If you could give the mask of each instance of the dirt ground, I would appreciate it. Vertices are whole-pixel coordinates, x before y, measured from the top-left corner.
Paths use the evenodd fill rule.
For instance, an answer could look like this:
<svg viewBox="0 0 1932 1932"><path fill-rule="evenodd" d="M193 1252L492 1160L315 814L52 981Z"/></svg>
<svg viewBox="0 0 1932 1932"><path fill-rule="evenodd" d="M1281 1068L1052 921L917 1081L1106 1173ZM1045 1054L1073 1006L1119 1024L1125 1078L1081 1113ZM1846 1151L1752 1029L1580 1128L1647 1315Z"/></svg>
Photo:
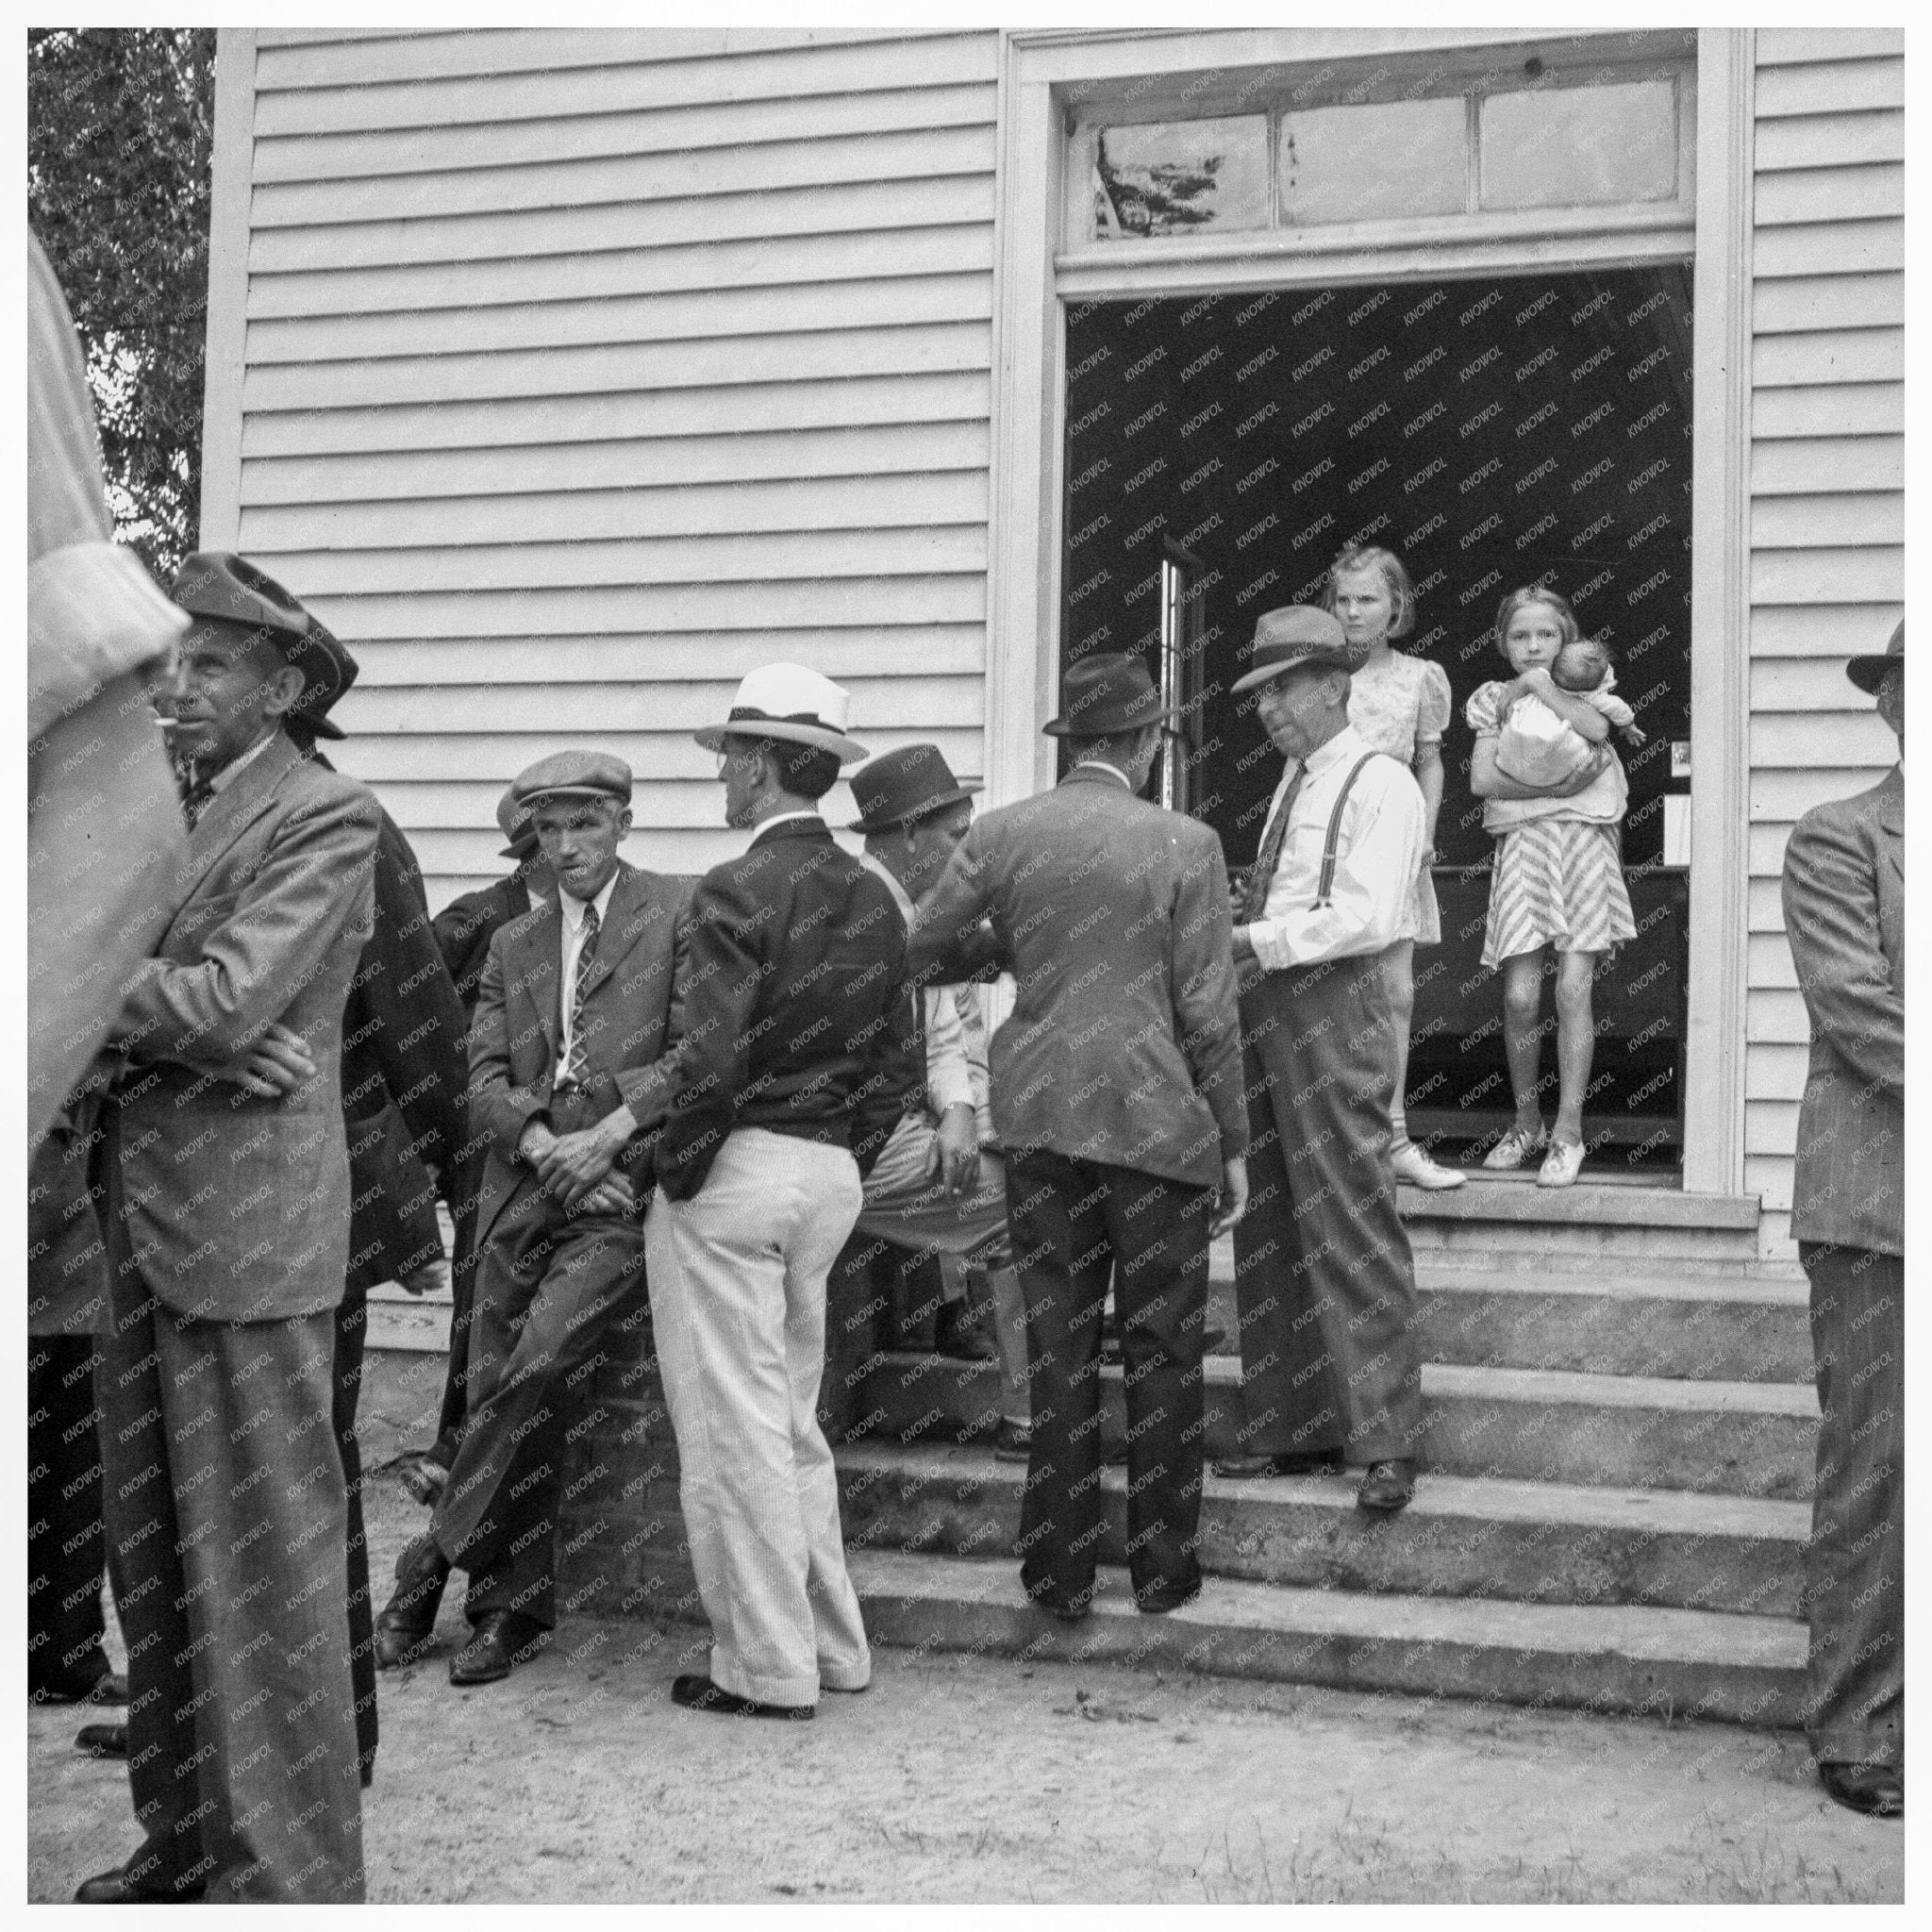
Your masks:
<svg viewBox="0 0 1932 1932"><path fill-rule="evenodd" d="M458 1591L450 1593L436 1654L381 1683L382 1750L364 1817L371 1901L1106 1902L1529 1901L1844 1902L1903 1899L1903 1827L1847 1814L1823 1796L1800 1738L1713 1724L1675 1724L982 1657L879 1650L867 1693L826 1697L809 1725L699 1717L670 1705L669 1678L702 1660L702 1635L685 1627L570 1619L550 1650L501 1685L456 1692L445 1669L462 1627ZM82 1758L71 1742L84 1712L29 1710L29 1898L64 1901L82 1876L118 1862L135 1843L123 1766ZM390 1477L370 1483L372 1551L381 1579L423 1516Z"/></svg>

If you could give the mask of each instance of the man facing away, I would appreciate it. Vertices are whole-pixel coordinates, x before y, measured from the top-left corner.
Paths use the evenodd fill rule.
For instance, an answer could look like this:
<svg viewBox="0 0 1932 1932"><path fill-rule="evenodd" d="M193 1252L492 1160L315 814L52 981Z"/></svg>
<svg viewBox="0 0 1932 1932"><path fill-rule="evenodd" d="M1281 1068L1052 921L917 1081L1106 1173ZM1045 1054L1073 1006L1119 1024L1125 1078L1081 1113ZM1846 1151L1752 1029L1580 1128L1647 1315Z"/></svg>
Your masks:
<svg viewBox="0 0 1932 1932"><path fill-rule="evenodd" d="M1009 1214L1026 1307L1033 1427L1022 1532L1023 1581L1030 1596L1070 1622L1089 1613L1104 1522L1099 1375L1102 1309L1111 1274L1125 1367L1130 1573L1141 1610L1168 1612L1198 1595L1197 1531L1202 1482L1203 1355L1209 1240L1239 1219L1246 1199L1247 1118L1242 1107L1225 873L1218 839L1208 827L1141 799L1169 717L1139 657L1099 653L1076 661L1064 675L1062 713L1044 728L1068 740L1074 767L1053 791L981 817L956 851L912 937L913 973L972 970L991 952L1017 975L1017 1007L992 1041L992 1116L1007 1156Z"/></svg>
<svg viewBox="0 0 1932 1932"><path fill-rule="evenodd" d="M1410 1501L1423 1424L1412 1256L1399 1218L1389 1156L1395 1063L1381 954L1407 932L1407 886L1421 863L1424 808L1420 788L1407 768L1365 742L1346 719L1351 670L1361 656L1331 613L1304 606L1263 613L1238 691L1255 689L1263 726L1291 765L1276 791L1233 927L1258 1208L1237 1233L1237 1293L1244 1370L1245 1454L1216 1463L1222 1477L1252 1477L1368 1465L1356 1500L1363 1509L1393 1513Z"/></svg>
<svg viewBox="0 0 1932 1932"><path fill-rule="evenodd" d="M460 1687L498 1681L542 1644L555 1625L555 1535L575 1389L614 1318L641 1311L642 1213L651 1188L650 1149L673 1090L673 994L685 888L622 861L617 849L630 826L631 770L602 753L562 751L529 767L515 782L560 891L493 936L469 1040L472 1127L490 1138L478 1215L479 1254L467 1357L469 1421L429 1526L398 1558L396 1592L376 1621L377 1667L405 1664L427 1647L451 1567L465 1568L471 1637L450 1664L450 1682Z"/></svg>
<svg viewBox="0 0 1932 1932"><path fill-rule="evenodd" d="M993 1308L993 1343L969 1321L966 1294L941 1302L937 1351L977 1360L997 1354L1002 1369L1002 1414L995 1453L1007 1459L1024 1459L1027 1447L1024 1306L1008 1230L1004 1163L991 1140L987 1077L969 1049L972 987L929 985L908 993L922 1003L915 1016L924 1045L924 1078L920 1102L900 1122L867 1177L858 1233L978 1262L987 1270ZM918 742L881 756L852 774L851 786L862 814L851 828L866 835L864 861L886 882L909 930L917 899L933 886L972 823L972 795L981 788L957 782L938 745Z"/></svg>
<svg viewBox="0 0 1932 1932"><path fill-rule="evenodd" d="M1825 1790L1841 1806L1877 1816L1903 1815L1904 1551L1904 1089L1905 1085L1904 620L1884 652L1851 658L1850 680L1877 698L1878 713L1897 738L1902 758L1874 789L1809 810L1790 834L1783 867L1785 925L1811 1026L1810 1063L1799 1118L1791 1226L1810 1285L1811 1326L1822 1418L1806 1590L1810 1631L1807 1729Z"/></svg>
<svg viewBox="0 0 1932 1932"><path fill-rule="evenodd" d="M844 1561L835 1466L816 1412L824 1363L826 1278L861 1209L862 1174L897 1122L919 1072L905 984L905 925L885 881L835 843L818 808L843 765L866 755L845 733L849 694L808 668L780 662L747 675L724 724L695 734L720 756L727 824L754 832L749 850L706 874L692 900L677 1094L655 1156L659 1190L646 1224L654 1336L680 1461L681 1501L695 1579L712 1631L708 1671L677 1676L673 1698L694 1710L786 1719L811 1718L821 1689L861 1691L870 1680L870 1646Z"/></svg>
<svg viewBox="0 0 1932 1932"><path fill-rule="evenodd" d="M102 1379L108 1524L126 1588L119 1607L129 1650L129 1781L145 1842L125 1865L83 1883L80 1901L359 1901L363 1892L358 1778L349 1657L345 1474L331 1426L335 1312L344 1291L351 1194L340 1076L341 1011L370 923L377 808L364 787L306 760L283 725L289 713L328 704L342 668L281 586L237 557L192 557L174 590L197 614L181 654L173 705L181 749L195 770L178 904L152 956L136 967L109 1038L124 1064L106 1111L107 1231L113 1324ZM305 1043L315 1072L288 1093L248 1073L276 1024Z"/></svg>

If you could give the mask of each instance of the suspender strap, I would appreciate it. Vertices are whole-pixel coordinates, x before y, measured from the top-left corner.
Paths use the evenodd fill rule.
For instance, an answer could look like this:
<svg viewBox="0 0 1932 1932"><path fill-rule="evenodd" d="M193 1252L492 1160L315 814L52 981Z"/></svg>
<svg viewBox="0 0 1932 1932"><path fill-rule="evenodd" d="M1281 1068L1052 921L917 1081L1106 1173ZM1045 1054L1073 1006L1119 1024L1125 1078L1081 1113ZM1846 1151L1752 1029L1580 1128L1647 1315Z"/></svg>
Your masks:
<svg viewBox="0 0 1932 1932"><path fill-rule="evenodd" d="M1314 908L1324 908L1330 903L1341 833L1342 812L1353 787L1361 771L1372 758L1387 754L1371 751L1358 759L1345 778L1338 793L1327 826Z"/></svg>

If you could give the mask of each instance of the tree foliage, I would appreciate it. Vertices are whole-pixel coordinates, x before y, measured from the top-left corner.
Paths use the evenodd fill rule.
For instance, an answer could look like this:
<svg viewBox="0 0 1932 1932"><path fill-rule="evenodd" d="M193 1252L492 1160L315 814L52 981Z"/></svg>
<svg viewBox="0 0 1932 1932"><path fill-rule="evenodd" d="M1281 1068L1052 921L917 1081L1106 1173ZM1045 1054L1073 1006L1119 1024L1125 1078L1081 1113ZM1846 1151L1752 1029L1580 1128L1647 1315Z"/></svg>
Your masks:
<svg viewBox="0 0 1932 1932"><path fill-rule="evenodd" d="M28 29L28 214L61 283L83 343L100 428L109 504L122 540L131 543L164 582L195 541L199 514L208 281L215 31L209 28Z"/></svg>

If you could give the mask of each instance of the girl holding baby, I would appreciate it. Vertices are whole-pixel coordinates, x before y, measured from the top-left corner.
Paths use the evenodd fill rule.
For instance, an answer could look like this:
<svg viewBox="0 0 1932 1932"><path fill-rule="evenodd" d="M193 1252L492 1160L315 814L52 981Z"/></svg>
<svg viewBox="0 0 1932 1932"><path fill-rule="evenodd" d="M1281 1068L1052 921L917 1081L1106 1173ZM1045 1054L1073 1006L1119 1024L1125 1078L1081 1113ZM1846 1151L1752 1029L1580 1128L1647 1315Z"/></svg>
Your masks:
<svg viewBox="0 0 1932 1932"><path fill-rule="evenodd" d="M1505 1042L1515 1106L1515 1123L1484 1159L1489 1169L1514 1169L1546 1147L1538 1185L1559 1188L1574 1184L1584 1155L1581 1115L1593 1051L1592 984L1596 962L1637 933L1621 865L1620 829L1628 799L1624 767L1605 741L1616 714L1596 689L1570 691L1552 674L1560 654L1580 636L1568 600L1534 585L1508 593L1500 606L1494 636L1515 676L1484 684L1469 700L1464 715L1476 737L1470 778L1497 847L1482 961L1503 974ZM1558 1103L1553 1129L1545 1132L1541 1105L1541 985L1546 952L1556 954ZM1568 767L1571 775L1555 779L1539 759ZM1564 727L1583 742L1565 759ZM1510 775L1511 767L1539 780Z"/></svg>

